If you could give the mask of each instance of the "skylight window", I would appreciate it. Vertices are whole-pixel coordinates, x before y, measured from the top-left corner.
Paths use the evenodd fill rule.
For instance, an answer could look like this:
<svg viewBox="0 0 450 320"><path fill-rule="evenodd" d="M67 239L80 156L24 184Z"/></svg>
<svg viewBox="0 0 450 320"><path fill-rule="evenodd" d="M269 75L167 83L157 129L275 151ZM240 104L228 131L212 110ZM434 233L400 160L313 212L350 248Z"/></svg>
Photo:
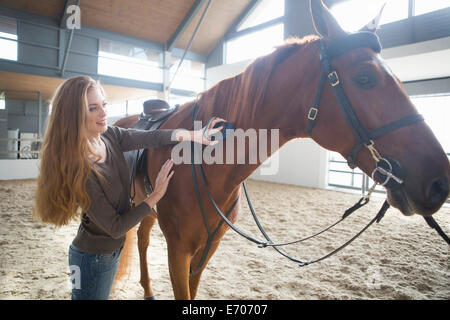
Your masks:
<svg viewBox="0 0 450 320"><path fill-rule="evenodd" d="M170 77L171 81L174 80L171 84L171 88L173 88L197 92L203 91L205 87L204 71L205 67L204 63L189 60L185 59L181 65L174 79L173 77L177 69L181 58L172 57L172 65L170 69Z"/></svg>
<svg viewBox="0 0 450 320"><path fill-rule="evenodd" d="M0 92L0 110L4 110L6 107L5 94L4 92Z"/></svg>
<svg viewBox="0 0 450 320"><path fill-rule="evenodd" d="M415 11L415 15L418 15L423 14L442 9L450 7L450 1L448 0L431 0L433 1L427 0L415 0L414 11Z"/></svg>
<svg viewBox="0 0 450 320"><path fill-rule="evenodd" d="M277 25L230 40L226 43L226 63L229 64L250 59L253 59L263 55L271 53L275 48L276 45L282 44L284 37L284 24L281 23Z"/></svg>
<svg viewBox="0 0 450 320"><path fill-rule="evenodd" d="M14 20L2 18L0 16L0 59L5 59L10 60L17 61L17 53L18 49L17 40L17 22Z"/></svg>
<svg viewBox="0 0 450 320"><path fill-rule="evenodd" d="M335 4L330 8L332 13L344 30L351 32L357 31L377 16L384 3L386 3L381 17L380 24L381 25L408 18L409 0L393 0L389 1L383 0L374 0L368 1L354 0L350 0Z"/></svg>
<svg viewBox="0 0 450 320"><path fill-rule="evenodd" d="M116 42L104 40L100 40L98 64L98 73L100 74L124 78L157 83L162 82L162 70L160 67L160 53Z"/></svg>
<svg viewBox="0 0 450 320"><path fill-rule="evenodd" d="M432 128L434 134L439 141L446 153L450 153L450 128L448 125L448 119L450 119L450 108L448 107L450 102L450 95L430 95L428 96L418 96L410 98L417 108L420 114L424 116L428 125Z"/></svg>
<svg viewBox="0 0 450 320"><path fill-rule="evenodd" d="M238 27L237 32L263 23L280 17L284 15L284 1L276 0L262 0L252 11L243 23Z"/></svg>

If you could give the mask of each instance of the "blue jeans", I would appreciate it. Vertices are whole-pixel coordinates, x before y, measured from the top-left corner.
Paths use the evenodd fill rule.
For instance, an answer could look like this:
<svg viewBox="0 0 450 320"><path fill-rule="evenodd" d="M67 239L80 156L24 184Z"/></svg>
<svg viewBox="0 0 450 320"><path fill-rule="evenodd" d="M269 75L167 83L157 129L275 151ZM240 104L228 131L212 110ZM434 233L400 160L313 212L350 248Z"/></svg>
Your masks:
<svg viewBox="0 0 450 320"><path fill-rule="evenodd" d="M69 251L69 266L71 274L72 290L72 300L107 300L110 294L115 276L118 268L122 248L119 249L110 254L93 254L85 252L70 244Z"/></svg>

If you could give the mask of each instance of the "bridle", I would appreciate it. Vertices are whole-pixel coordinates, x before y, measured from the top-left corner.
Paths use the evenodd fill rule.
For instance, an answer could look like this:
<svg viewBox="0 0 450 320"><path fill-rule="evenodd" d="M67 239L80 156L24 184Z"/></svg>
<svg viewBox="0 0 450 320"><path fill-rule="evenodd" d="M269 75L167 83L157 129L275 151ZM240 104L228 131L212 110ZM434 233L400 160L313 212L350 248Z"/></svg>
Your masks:
<svg viewBox="0 0 450 320"><path fill-rule="evenodd" d="M331 63L333 59L351 50L359 48L369 48L378 53L382 52L378 36L371 32L358 32L336 40L327 45L323 39L319 39L320 45L320 59L322 67L322 72L315 98L313 107L310 108L308 115L308 125L307 130L310 137L316 120L319 113L319 102L327 79L348 125L356 139L356 144L350 153L347 162L351 169L356 167L356 159L359 152L364 145L369 151L376 163L383 162L387 165L387 170L377 170L379 173L384 174L386 178L382 185L388 184L390 179L394 179L396 183L400 184L403 182L402 178L393 174L389 169L394 169L388 159L382 157L375 147L374 140L390 132L417 122L425 120L421 114L414 114L390 123L370 132L363 127L346 95L336 70Z"/></svg>
<svg viewBox="0 0 450 320"><path fill-rule="evenodd" d="M320 108L319 103L327 79L347 123L356 139L356 143L347 160L348 165L352 168L356 167L356 158L362 148L366 146L375 162L375 168L372 173L372 178L375 182L366 195L361 198L355 205L345 211L341 219L325 229L309 237L285 243L273 243L259 221L249 198L245 182L243 182L244 191L254 220L266 241L260 241L240 230L227 218L234 208L239 198L236 199L227 214L223 214L210 193L207 187L206 177L202 168L201 164L197 165L200 172L200 176L207 193L209 199L222 219L214 234L210 233L198 186L194 161L191 163L195 189L202 213L208 232L208 238L206 247L199 265L193 273L199 271L204 262L213 237L224 222L232 229L245 238L257 244L260 248L271 246L282 255L302 266L304 266L324 260L341 250L356 239L371 225L376 222L380 222L390 205L385 201L376 216L359 232L355 236L338 248L326 255L313 261L292 257L277 247L306 241L327 231L342 221L355 211L368 203L371 195L375 188L379 184L389 189L400 188L404 178L403 170L399 162L394 159L382 156L375 147L374 141L381 136L398 129L425 120L421 114L414 114L387 124L369 133L361 124L343 89L338 73L331 63L333 59L351 50L359 48L369 48L378 53L381 52L381 45L378 36L371 32L358 32L334 41L327 45L324 40L320 38L320 59L322 67L322 72L313 105L307 114L308 122L307 132L310 137L312 130L318 117ZM450 246L450 240L432 217L428 215L425 219L430 227L434 228ZM199 106L198 101L194 107L193 116L194 122ZM192 161L195 147L191 147L191 155Z"/></svg>
<svg viewBox="0 0 450 320"><path fill-rule="evenodd" d="M390 132L415 123L424 120L423 116L419 114L410 115L369 132L365 130L355 113L353 108L345 94L336 69L332 66L331 61L342 54L357 48L369 48L380 54L382 48L378 36L372 32L358 32L336 40L327 45L323 39L319 39L320 45L320 59L322 67L322 72L313 107L309 109L308 118L308 126L307 131L310 138L319 110L319 102L324 87L325 79L327 79L337 100L345 119L357 141L355 145L347 159L347 162L350 168L354 169L357 156L363 145L370 151L371 155L375 162L375 168L371 175L372 179L375 183L366 196L362 198L359 202L361 205L363 199L367 203L370 196L377 184L384 186L388 189L393 190L400 187L403 182L404 173L402 168L397 160L386 157L382 157L375 147L374 140ZM429 226L437 231L440 236L450 245L450 239L442 230L432 216L423 217Z"/></svg>

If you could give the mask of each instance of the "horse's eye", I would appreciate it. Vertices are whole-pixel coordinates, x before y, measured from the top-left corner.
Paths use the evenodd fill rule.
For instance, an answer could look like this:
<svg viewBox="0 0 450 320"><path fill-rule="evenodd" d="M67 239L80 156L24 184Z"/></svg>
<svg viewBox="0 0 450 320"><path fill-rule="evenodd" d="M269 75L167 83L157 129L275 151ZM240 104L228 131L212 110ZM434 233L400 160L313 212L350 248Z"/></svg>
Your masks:
<svg viewBox="0 0 450 320"><path fill-rule="evenodd" d="M360 84L365 84L369 83L370 80L368 76L364 75L360 76L359 75L358 79L357 79Z"/></svg>
<svg viewBox="0 0 450 320"><path fill-rule="evenodd" d="M373 75L366 73L361 73L353 79L353 82L359 87L365 89L370 89L376 86L376 79Z"/></svg>

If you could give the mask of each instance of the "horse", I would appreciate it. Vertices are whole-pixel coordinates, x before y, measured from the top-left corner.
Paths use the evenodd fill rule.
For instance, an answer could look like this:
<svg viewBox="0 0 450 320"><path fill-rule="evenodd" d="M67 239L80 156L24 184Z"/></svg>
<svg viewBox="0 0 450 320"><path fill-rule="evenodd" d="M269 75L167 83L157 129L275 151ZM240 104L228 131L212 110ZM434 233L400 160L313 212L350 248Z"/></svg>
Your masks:
<svg viewBox="0 0 450 320"><path fill-rule="evenodd" d="M160 129L193 129L193 119L206 123L213 116L219 116L242 130L278 128L279 132L279 148L292 139L311 137L317 144L350 159L349 163L369 175L377 170L379 162L385 161L401 167L401 181L396 188L387 188L387 201L405 215L419 214L427 217L436 212L448 198L450 165L445 152L429 127L418 115L401 82L392 72L380 56L372 38L378 25L373 23L363 30L364 38L345 42L351 35L344 31L321 0L310 0L311 14L318 36L313 35L302 38L290 38L270 54L257 58L240 74L222 81L202 93L193 101L184 104L164 122ZM151 230L157 219L167 242L169 271L175 299L195 299L202 273L229 227L222 220L208 198L208 191L222 212L229 211L228 220L236 222L240 206L234 206L240 195L242 182L256 170L265 159L259 159L254 163L236 164L236 157L234 164L202 164L208 190L203 186L198 190L210 228L217 230L206 256L202 258L208 237L200 206L193 189L193 174L190 164L183 163L174 165L174 175L165 195L157 205L157 209L142 221L137 232L141 271L141 284L144 289L144 298L154 297L147 268L147 251ZM149 180L154 184L158 169L170 157L173 146L148 149L147 165ZM321 59L322 46L331 47L343 40L346 48L330 59L331 72L324 73L325 64ZM143 172L136 172L136 204L145 198ZM345 99L354 108L344 113L334 91L339 86L345 94ZM139 117L132 116L120 120L117 124L127 128L134 126ZM383 132L367 142L358 135L362 132L379 132ZM254 146L245 144L246 158ZM127 266L121 263L118 274L123 274ZM132 231L127 236L127 243L133 239ZM199 272L192 273L197 267ZM197 180L201 176L196 172Z"/></svg>

